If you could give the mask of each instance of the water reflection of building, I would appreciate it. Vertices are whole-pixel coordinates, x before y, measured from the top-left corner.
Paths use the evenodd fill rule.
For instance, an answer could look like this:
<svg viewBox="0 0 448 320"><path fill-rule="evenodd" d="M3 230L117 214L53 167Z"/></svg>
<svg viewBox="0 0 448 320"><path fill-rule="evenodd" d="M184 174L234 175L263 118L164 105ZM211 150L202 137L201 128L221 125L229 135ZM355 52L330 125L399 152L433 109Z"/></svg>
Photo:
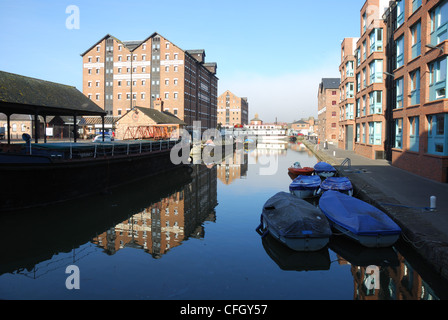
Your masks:
<svg viewBox="0 0 448 320"><path fill-rule="evenodd" d="M229 186L234 180L244 178L247 176L248 164L248 154L241 149L237 149L231 156L227 156L220 165L217 166L217 176L220 181Z"/></svg>
<svg viewBox="0 0 448 320"><path fill-rule="evenodd" d="M154 258L158 258L190 237L200 238L204 236L203 222L208 221L215 221L215 208L217 204L217 172L215 167L210 169L199 165L193 167L193 180L181 190L152 204L101 234L91 241L104 248L107 254L115 254L118 250L130 247L140 249L151 254Z"/></svg>
<svg viewBox="0 0 448 320"><path fill-rule="evenodd" d="M352 264L348 261L338 255L338 261L340 265L351 265L351 271L354 282L354 300L433 300L438 298L433 291L417 272L410 265L398 252L398 265L378 266L379 271L378 275L379 279L379 289L372 288L368 288L365 283L369 276L371 276L367 266L357 266Z"/></svg>

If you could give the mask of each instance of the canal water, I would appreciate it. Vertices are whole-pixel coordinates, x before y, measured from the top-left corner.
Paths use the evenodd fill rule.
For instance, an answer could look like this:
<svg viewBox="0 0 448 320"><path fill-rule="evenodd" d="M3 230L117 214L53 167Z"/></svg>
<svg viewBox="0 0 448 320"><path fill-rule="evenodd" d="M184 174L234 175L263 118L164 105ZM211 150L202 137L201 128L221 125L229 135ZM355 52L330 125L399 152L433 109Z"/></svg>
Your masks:
<svg viewBox="0 0 448 320"><path fill-rule="evenodd" d="M262 206L271 196L281 191L288 192L291 181L286 169L298 160L304 166L313 166L318 160L301 143L287 145L285 149L268 145L249 151L240 150L225 158L220 165L195 164L188 168L179 169L117 188L103 194L39 209L2 215L0 219L0 262L0 299L138 299L161 300L391 300L447 299L447 286L413 253L412 246L404 241L393 248L381 249L365 249L339 236L332 239L328 247L319 252L302 253L289 250L269 236L263 239L254 231L259 223ZM24 186L24 197L28 194Z"/></svg>

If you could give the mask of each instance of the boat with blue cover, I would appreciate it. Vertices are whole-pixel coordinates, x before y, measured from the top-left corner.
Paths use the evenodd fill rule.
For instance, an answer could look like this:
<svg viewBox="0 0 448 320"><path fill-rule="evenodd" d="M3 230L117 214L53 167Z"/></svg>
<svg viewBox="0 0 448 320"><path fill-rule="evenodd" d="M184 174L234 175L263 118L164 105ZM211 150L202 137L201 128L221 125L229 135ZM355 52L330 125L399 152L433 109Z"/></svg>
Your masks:
<svg viewBox="0 0 448 320"><path fill-rule="evenodd" d="M333 228L349 238L354 240L366 247L375 248L392 246L399 238L401 233L401 228L386 214L377 208L361 200L336 191L331 190L324 193L319 200L319 207L328 219Z"/></svg>
<svg viewBox="0 0 448 320"><path fill-rule="evenodd" d="M323 249L328 243L332 232L328 221L323 213L316 207L306 201L286 192L279 192L268 200L263 207L260 224L255 230L264 237L269 234L292 250L301 251L317 251Z"/></svg>
<svg viewBox="0 0 448 320"><path fill-rule="evenodd" d="M291 193L298 197L302 199L315 197L318 191L321 184L321 177L314 175L310 176L304 175L300 175L290 184L289 189Z"/></svg>
<svg viewBox="0 0 448 320"><path fill-rule="evenodd" d="M318 195L320 195L327 191L331 190L340 192L348 195L351 196L353 195L353 187L351 182L348 178L344 177L330 177L325 179L325 180L321 182L319 190L317 192Z"/></svg>
<svg viewBox="0 0 448 320"><path fill-rule="evenodd" d="M323 178L326 178L335 176L337 171L336 170L333 166L328 163L324 162L319 162L314 166L315 174L316 174Z"/></svg>

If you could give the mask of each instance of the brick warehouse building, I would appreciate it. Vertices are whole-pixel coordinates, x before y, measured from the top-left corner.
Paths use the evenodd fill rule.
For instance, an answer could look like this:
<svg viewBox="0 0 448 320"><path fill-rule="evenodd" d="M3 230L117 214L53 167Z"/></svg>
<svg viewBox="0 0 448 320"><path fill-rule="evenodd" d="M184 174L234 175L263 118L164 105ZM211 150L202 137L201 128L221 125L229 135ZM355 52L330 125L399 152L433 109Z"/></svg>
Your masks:
<svg viewBox="0 0 448 320"><path fill-rule="evenodd" d="M448 67L447 59L448 51L448 0L400 0L396 1L376 0L367 0L361 9L360 16L360 37L356 44L355 57L355 69L354 148L355 153L374 159L386 158L395 166L436 181L448 183L448 97L446 96ZM341 92L340 111L346 114L339 117L340 134L339 139L339 147L350 150L350 144L347 140L347 130L350 123L350 110L348 98ZM347 55L341 58L340 71L348 76L345 72ZM348 92L344 83L352 81L345 79L343 74L341 81L341 91ZM320 130L325 130L329 123L326 119ZM324 112L319 99L319 116ZM347 39L342 44L343 51Z"/></svg>
<svg viewBox="0 0 448 320"><path fill-rule="evenodd" d="M318 95L318 137L323 143L325 141L336 144L338 143L338 126L339 118L340 82L340 78L323 78L319 86Z"/></svg>
<svg viewBox="0 0 448 320"><path fill-rule="evenodd" d="M136 106L148 108L153 108L155 100L159 99L163 100L165 110L175 115L186 123L186 129L191 131L194 121L201 121L202 129L216 128L217 122L217 95L218 79L216 75L217 63L205 63L205 50L183 50L156 32L142 41L122 41L110 35L106 35L82 54L83 60L83 93L91 99L110 115L121 116Z"/></svg>
<svg viewBox="0 0 448 320"><path fill-rule="evenodd" d="M448 68L447 64L448 44L447 30L448 26L448 1L424 0L407 1L401 0L393 3L387 12L386 19L391 27L389 46L390 52L388 73L393 74L390 80L390 117L391 139L390 144L391 158L393 165L437 181L448 182L448 110L447 79Z"/></svg>
<svg viewBox="0 0 448 320"><path fill-rule="evenodd" d="M361 9L360 16L361 25L360 32L360 39L357 41L355 53L356 60L355 75L355 133L355 142L354 149L356 153L372 159L385 159L385 140L386 136L385 109L383 101L385 101L387 96L385 77L384 71L387 62L384 37L387 31L385 22L382 17L390 2L386 0L367 0Z"/></svg>
<svg viewBox="0 0 448 320"><path fill-rule="evenodd" d="M341 74L340 92L339 113L339 133L338 137L339 143L339 147L348 150L354 150L354 141L355 137L354 133L355 123L354 117L355 95L355 62L356 64L355 53L356 43L359 38L345 38L341 45L341 63L339 67L339 70Z"/></svg>
<svg viewBox="0 0 448 320"><path fill-rule="evenodd" d="M237 96L228 90L221 94L218 98L218 118L217 122L220 123L223 127L232 128L236 125L245 125L249 124L249 106L248 101L246 97L241 98Z"/></svg>

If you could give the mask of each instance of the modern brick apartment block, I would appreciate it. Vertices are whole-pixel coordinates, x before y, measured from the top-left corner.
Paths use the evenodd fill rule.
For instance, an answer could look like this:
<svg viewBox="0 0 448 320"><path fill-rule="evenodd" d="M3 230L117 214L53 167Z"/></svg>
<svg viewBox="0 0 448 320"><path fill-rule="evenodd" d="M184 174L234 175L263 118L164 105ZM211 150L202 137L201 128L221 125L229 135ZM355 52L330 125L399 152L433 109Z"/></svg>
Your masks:
<svg viewBox="0 0 448 320"><path fill-rule="evenodd" d="M322 143L326 141L338 145L339 116L340 84L340 78L323 78L319 86L318 95L318 137Z"/></svg>
<svg viewBox="0 0 448 320"><path fill-rule="evenodd" d="M223 127L232 128L236 125L245 125L249 124L248 114L249 110L249 106L248 101L245 97L241 98L237 96L228 90L221 94L218 98L218 118L217 122L221 124Z"/></svg>
<svg viewBox="0 0 448 320"><path fill-rule="evenodd" d="M341 63L339 67L339 70L341 74L341 82L339 88L340 93L339 112L339 129L338 138L339 148L347 150L354 150L355 134L355 102L356 104L355 95L355 63L356 65L355 52L356 44L359 38L345 38L341 45Z"/></svg>
<svg viewBox="0 0 448 320"><path fill-rule="evenodd" d="M385 44L385 36L387 32L386 24L382 18L389 5L389 1L383 0L367 0L364 4L361 10L360 15L361 26L360 31L360 37L356 44L355 55L356 59L355 68L355 106L354 110L355 124L355 129L354 133L355 139L354 151L359 154L372 159L385 159L385 153L386 125L385 119L386 101L387 94L385 80L386 75L384 73L387 62Z"/></svg>
<svg viewBox="0 0 448 320"><path fill-rule="evenodd" d="M393 165L440 182L448 182L448 98L447 94L448 14L448 1L424 0L402 0L393 2L385 18L392 28L390 35L390 62L388 72L393 74L391 88L390 111L391 125L391 159Z"/></svg>
<svg viewBox="0 0 448 320"><path fill-rule="evenodd" d="M217 122L217 93L218 79L216 75L217 63L205 63L205 50L183 50L159 34L154 33L143 41L122 41L110 35L106 35L81 55L83 59L83 93L106 111L108 115L121 116L136 106L153 108L156 100L162 98L164 109L175 115L186 123L186 129L191 131L194 121L201 121L202 129L216 128Z"/></svg>

